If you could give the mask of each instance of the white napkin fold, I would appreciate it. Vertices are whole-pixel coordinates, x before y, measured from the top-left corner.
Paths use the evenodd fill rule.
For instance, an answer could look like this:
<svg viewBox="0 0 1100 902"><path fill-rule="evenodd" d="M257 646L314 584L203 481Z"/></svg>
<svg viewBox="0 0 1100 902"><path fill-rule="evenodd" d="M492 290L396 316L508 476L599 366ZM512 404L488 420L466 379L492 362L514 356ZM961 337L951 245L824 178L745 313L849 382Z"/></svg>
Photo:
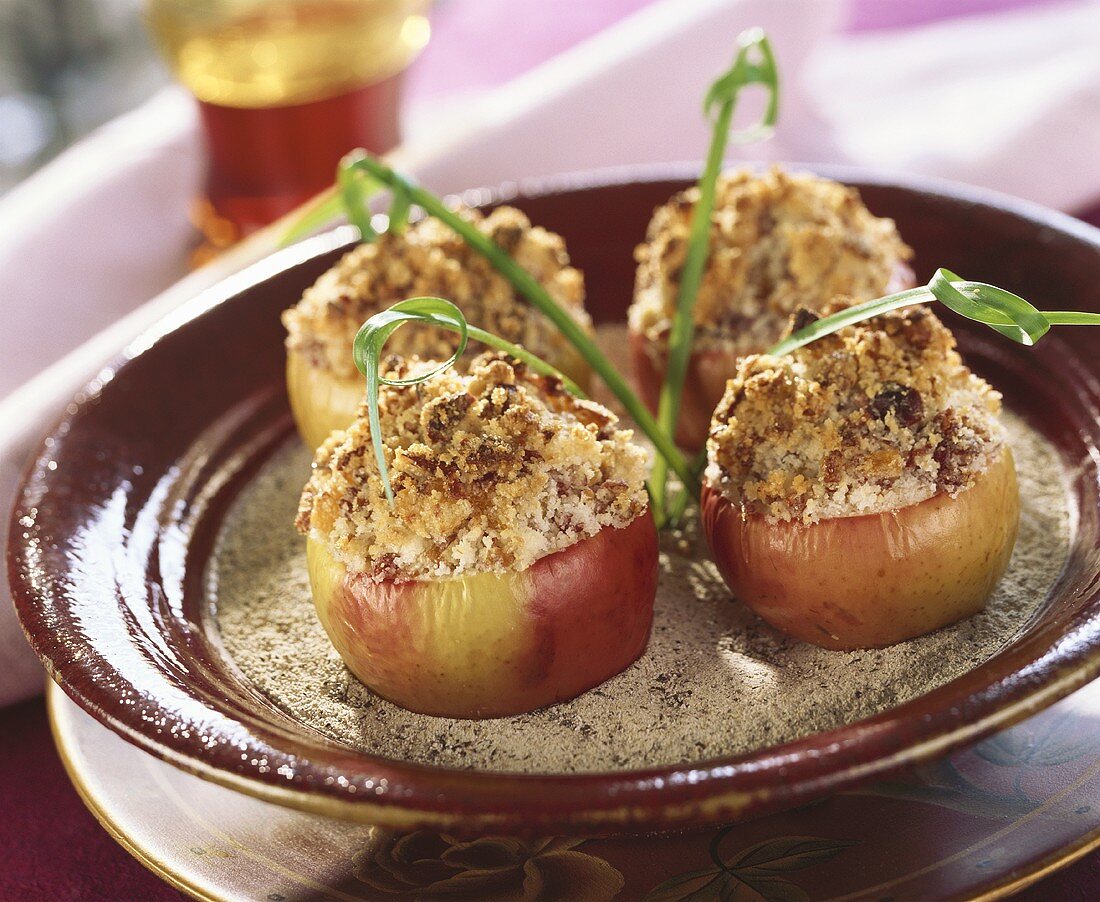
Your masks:
<svg viewBox="0 0 1100 902"><path fill-rule="evenodd" d="M991 188L1071 212L1100 200L1100 1L1078 0L932 24L917 29L848 36L829 42L806 70L803 86L813 107L826 121L840 160L887 170L936 176Z"/></svg>
<svg viewBox="0 0 1100 902"><path fill-rule="evenodd" d="M0 399L76 346L177 281L186 271L187 252L197 242L187 213L201 176L201 150L194 104L180 88L170 88L72 147L0 199L0 307L3 316L2 351L4 365L0 370Z"/></svg>
<svg viewBox="0 0 1100 902"><path fill-rule="evenodd" d="M1095 0L966 19L900 32L851 37L838 34L844 11L842 0L662 0L472 104L449 111L444 100L411 112L412 136L393 161L439 192L586 168L697 159L704 155L709 131L699 108L704 87L731 60L738 31L754 24L766 27L779 56L784 83L782 122L776 139L743 152L753 159L847 162L959 178L1067 208L1100 198L1100 170L1094 163L1100 133L1100 2ZM247 244L144 304L181 276L191 234L185 212L200 183L201 155L194 116L182 93L173 88L79 144L0 201L0 353L5 364L0 371L0 443L0 511L10 507L26 456L81 382L166 311L265 253L267 247ZM4 584L0 589L0 705L41 690L41 673L20 635ZM14 387L100 329L100 333L12 393ZM0 524L0 542L6 542L6 517Z"/></svg>

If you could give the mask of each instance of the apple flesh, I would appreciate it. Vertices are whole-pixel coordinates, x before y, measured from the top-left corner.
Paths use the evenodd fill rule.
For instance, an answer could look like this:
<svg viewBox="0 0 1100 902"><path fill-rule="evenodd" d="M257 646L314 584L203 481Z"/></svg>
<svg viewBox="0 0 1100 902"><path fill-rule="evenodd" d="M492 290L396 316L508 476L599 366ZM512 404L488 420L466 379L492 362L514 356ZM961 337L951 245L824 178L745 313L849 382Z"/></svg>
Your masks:
<svg viewBox="0 0 1100 902"><path fill-rule="evenodd" d="M540 559L525 570L509 573L482 573L441 580L375 581L363 573L350 572L312 538L308 545L309 572L315 607L328 636L353 674L377 694L413 712L457 718L487 718L523 713L575 697L625 669L642 654L649 638L658 573L658 543L652 515L647 511L622 529L609 527L558 552Z"/></svg>
<svg viewBox="0 0 1100 902"><path fill-rule="evenodd" d="M313 366L301 352L292 349L287 355L287 388L291 409L301 437L310 448L318 448L334 430L347 428L355 419L365 393L365 380L357 374L350 376L338 375L329 370ZM564 350L552 364L584 388L588 387L591 377L591 371L583 357L570 346Z"/></svg>
<svg viewBox="0 0 1100 902"><path fill-rule="evenodd" d="M1019 496L1012 454L1007 448L973 485L953 498L942 493L914 505L884 513L823 520L811 525L794 522L769 523L759 514L745 514L740 506L709 485L704 487L702 501L703 524L716 564L733 593L773 626L804 641L832 650L882 647L927 633L980 612L1005 569L1015 542L1019 517Z"/></svg>
<svg viewBox="0 0 1100 902"><path fill-rule="evenodd" d="M725 393L727 381L735 375L741 355L729 350L710 349L693 352L689 359L676 429L675 440L680 447L696 453L706 445L713 413ZM630 353L635 383L641 399L655 416L667 368L667 346L649 340L642 334L631 329L629 335ZM889 294L915 286L915 274L908 265L898 263L883 293Z"/></svg>

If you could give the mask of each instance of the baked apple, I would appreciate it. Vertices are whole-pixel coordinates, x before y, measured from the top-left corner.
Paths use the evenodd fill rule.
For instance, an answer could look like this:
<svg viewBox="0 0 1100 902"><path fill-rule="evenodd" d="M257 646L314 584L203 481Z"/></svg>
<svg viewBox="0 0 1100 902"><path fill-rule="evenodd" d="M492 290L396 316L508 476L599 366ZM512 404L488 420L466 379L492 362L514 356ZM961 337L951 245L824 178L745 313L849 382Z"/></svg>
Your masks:
<svg viewBox="0 0 1100 902"><path fill-rule="evenodd" d="M759 355L743 359L714 415L702 501L703 524L716 564L736 597L774 626L802 640L831 649L881 647L929 632L981 611L1007 565L1015 540L1019 517L1019 498L1012 456L1000 418L1000 396L964 366L950 333L928 309L920 307L882 316L812 343L782 358Z"/></svg>
<svg viewBox="0 0 1100 902"><path fill-rule="evenodd" d="M351 347L358 329L367 318L408 296L445 296L460 305L471 323L527 348L585 387L591 376L586 362L546 318L516 295L508 281L444 223L425 217L399 234L385 233L373 242L356 247L305 291L299 303L285 312L288 396L299 431L309 447L318 447L332 430L350 425L364 394L364 383L353 362ZM552 297L588 329L592 327L585 309L583 275L571 266L562 237L531 224L524 214L514 208L502 207L485 216L473 209L463 213L543 284ZM401 329L391 337L387 347L398 355L445 359L453 353L458 341L456 334L436 329Z"/></svg>
<svg viewBox="0 0 1100 902"><path fill-rule="evenodd" d="M314 602L322 624L349 669L370 689L400 706L427 714L468 719L523 713L576 696L624 670L643 652L650 632L658 569L657 537L644 486L646 456L606 408L567 395L556 380L537 376L515 361L496 353L476 358L466 376L452 371L414 387L382 389L379 409L394 500L389 504L376 466L365 414L321 445L302 500L297 526L308 538L309 571ZM390 377L405 378L423 363L392 360Z"/></svg>
<svg viewBox="0 0 1100 902"><path fill-rule="evenodd" d="M795 308L818 309L840 294L864 301L913 286L915 277L907 262L913 253L901 240L892 220L875 217L866 209L857 190L829 180L773 169L761 174L737 170L718 179L708 260L694 310L696 332L677 424L677 443L694 451L704 447L713 412L742 356L762 352L777 341ZM634 300L628 315L633 372L640 397L655 412L667 366L668 338L678 299L681 273L686 259L691 219L698 192L693 186L654 211L645 242L636 249L637 269Z"/></svg>

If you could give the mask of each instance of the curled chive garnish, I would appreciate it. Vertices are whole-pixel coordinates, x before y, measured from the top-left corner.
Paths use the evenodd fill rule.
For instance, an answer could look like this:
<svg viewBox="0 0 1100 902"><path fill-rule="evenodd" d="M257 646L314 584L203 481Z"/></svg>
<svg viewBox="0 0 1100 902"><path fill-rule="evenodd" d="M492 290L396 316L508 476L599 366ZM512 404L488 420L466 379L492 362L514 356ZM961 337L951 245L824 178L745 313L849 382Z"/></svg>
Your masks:
<svg viewBox="0 0 1100 902"><path fill-rule="evenodd" d="M374 315L361 326L353 342L353 358L356 366L366 379L368 414L373 450L387 499L392 505L394 498L385 457L380 423L379 394L381 386L412 386L428 381L452 367L464 352L470 338L508 354L541 375L559 378L570 393L583 398L585 394L572 380L532 353L487 331L469 324L460 309L450 301L436 297L417 297L400 302ZM417 323L445 329L459 333L458 347L448 360L427 371L405 379L389 379L380 374L379 369L385 344L395 331L407 323Z"/></svg>
<svg viewBox="0 0 1100 902"><path fill-rule="evenodd" d="M938 300L963 317L985 324L1011 340L1027 345L1033 345L1049 330L1051 325L1039 310L1027 301L1011 292L989 285L979 285L971 290L970 296L951 283L963 281L949 270L939 268L930 281L928 288Z"/></svg>
<svg viewBox="0 0 1100 902"><path fill-rule="evenodd" d="M738 37L738 53L731 68L710 85L704 99L703 107L705 115L714 117L716 127L725 119L722 133L735 143L751 143L771 136L778 118L778 70L770 43L763 29L755 27L743 31ZM768 92L767 105L759 121L749 128L730 130L731 115L740 91L750 84L763 84Z"/></svg>
<svg viewBox="0 0 1100 902"><path fill-rule="evenodd" d="M459 309L449 302L438 298L413 298L395 305L371 317L359 329L353 344L353 357L355 364L366 379L368 416L374 454L387 499L392 505L394 498L385 457L380 421L379 396L380 385L409 386L424 382L445 371L453 365L465 350L468 340L468 326ZM418 322L458 331L460 338L456 351L447 361L426 372L407 379L392 380L380 375L379 368L382 352L386 342L398 328L409 322Z"/></svg>
<svg viewBox="0 0 1100 902"><path fill-rule="evenodd" d="M926 286L921 286L863 303L815 321L773 346L767 353L777 356L784 355L843 328L907 306L938 301L965 317L985 325L1002 335L1020 344L1033 345L1054 325L1100 325L1100 313L1065 311L1040 311L1029 302L1010 291L988 283L965 281L948 270L940 268Z"/></svg>
<svg viewBox="0 0 1100 902"><path fill-rule="evenodd" d="M710 248L710 232L717 185L727 145L731 139L741 143L758 140L771 134L778 117L778 71L769 40L760 28L752 28L738 36L738 49L731 67L712 83L704 98L704 113L713 120L713 130L705 167L698 183L699 196L692 213L686 257L668 341L668 359L664 384L660 395L657 420L663 433L674 436L695 332L694 309ZM761 120L750 128L731 132L733 116L741 91L752 85L761 85L768 91L768 102ZM663 522L667 470L663 461L657 459L652 477L655 513L659 523Z"/></svg>

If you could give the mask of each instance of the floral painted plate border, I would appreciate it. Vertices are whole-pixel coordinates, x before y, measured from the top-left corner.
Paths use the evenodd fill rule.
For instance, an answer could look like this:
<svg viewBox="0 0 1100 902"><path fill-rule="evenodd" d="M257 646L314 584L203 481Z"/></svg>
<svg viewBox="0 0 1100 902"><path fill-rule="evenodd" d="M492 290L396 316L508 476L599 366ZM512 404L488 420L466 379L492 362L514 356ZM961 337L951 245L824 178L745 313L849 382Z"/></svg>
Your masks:
<svg viewBox="0 0 1100 902"><path fill-rule="evenodd" d="M460 840L425 831L403 834L281 808L193 777L130 745L83 712L52 683L49 692L51 723L61 757L90 810L127 850L169 883L199 899L280 901L307 896L345 900L437 897L484 902L538 898L670 902L746 899L786 902L808 899L996 898L1014 892L1100 845L1100 682L1096 682L1045 712L974 747L878 783L793 810L733 826L675 834L590 839L483 837Z"/></svg>

